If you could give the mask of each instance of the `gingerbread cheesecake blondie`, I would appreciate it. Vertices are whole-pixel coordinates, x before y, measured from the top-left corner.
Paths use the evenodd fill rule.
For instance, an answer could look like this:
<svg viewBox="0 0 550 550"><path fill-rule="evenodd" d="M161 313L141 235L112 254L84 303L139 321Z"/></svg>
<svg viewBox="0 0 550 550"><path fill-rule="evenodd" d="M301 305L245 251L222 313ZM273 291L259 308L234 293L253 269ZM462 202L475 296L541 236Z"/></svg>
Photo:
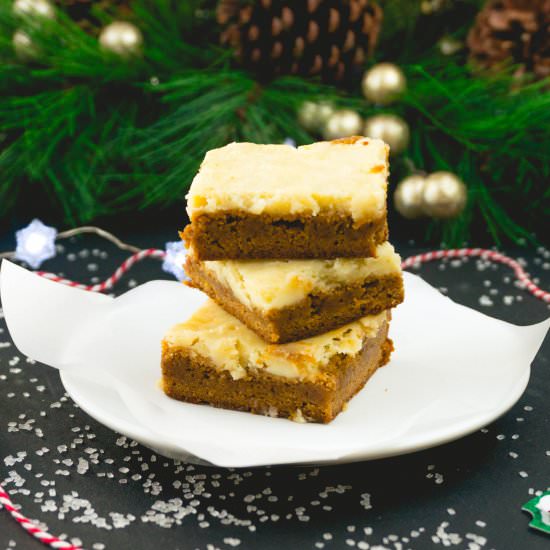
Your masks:
<svg viewBox="0 0 550 550"><path fill-rule="evenodd" d="M219 407L293 419L298 421L329 422L340 412L349 399L355 395L378 368L388 362L393 347L387 336L390 313L385 311L377 315L367 316L333 331L308 339L281 345L268 344L238 320L210 300L188 320L170 329L162 342L162 378L163 390L169 397L192 403L204 403Z"/></svg>
<svg viewBox="0 0 550 550"><path fill-rule="evenodd" d="M330 142L320 142L296 148L288 145L261 145L249 143L233 143L208 152L190 188L187 210L191 222L181 234L188 247L193 247L200 260L243 259L368 257L375 254L376 246L387 240L386 201L388 170L388 146L380 140L356 136Z"/></svg>
<svg viewBox="0 0 550 550"><path fill-rule="evenodd" d="M234 260L200 261L192 251L187 256L185 269L191 280L191 285L201 290L269 343L283 343L310 337L336 328L364 316L379 313L403 302L403 286L400 258L390 243L386 242L376 248L376 257L364 258L343 258L328 260Z"/></svg>

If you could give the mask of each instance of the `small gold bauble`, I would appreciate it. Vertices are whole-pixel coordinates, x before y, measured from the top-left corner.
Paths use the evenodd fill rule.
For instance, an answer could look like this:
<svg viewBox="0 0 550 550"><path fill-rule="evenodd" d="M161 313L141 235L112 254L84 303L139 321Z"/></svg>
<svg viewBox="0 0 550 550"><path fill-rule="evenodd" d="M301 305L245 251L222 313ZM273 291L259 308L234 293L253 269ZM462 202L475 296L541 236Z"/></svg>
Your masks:
<svg viewBox="0 0 550 550"><path fill-rule="evenodd" d="M318 123L317 130L320 131L326 124L328 120L332 115L335 111L335 108L333 104L327 101L322 101L317 104L317 113Z"/></svg>
<svg viewBox="0 0 550 550"><path fill-rule="evenodd" d="M53 19L55 16L55 9L49 0L16 0L13 4L13 11L17 16L38 17L43 17L49 19Z"/></svg>
<svg viewBox="0 0 550 550"><path fill-rule="evenodd" d="M143 43L143 37L141 31L132 23L120 21L116 21L103 28L99 36L99 43L104 50L114 53L123 57L129 57L138 55L141 51Z"/></svg>
<svg viewBox="0 0 550 550"><path fill-rule="evenodd" d="M402 70L396 65L392 63L380 63L375 65L364 74L362 81L362 88L364 96L370 101L376 104L387 105L397 100L406 88L406 78Z"/></svg>
<svg viewBox="0 0 550 550"><path fill-rule="evenodd" d="M390 146L390 154L397 155L403 152L408 146L410 138L410 132L407 123L401 118L395 115L385 114L371 116L366 120L363 134L366 136L383 140Z"/></svg>
<svg viewBox="0 0 550 550"><path fill-rule="evenodd" d="M424 15L431 15L439 12L443 10L443 8L447 6L447 0L423 0L420 7L421 11Z"/></svg>
<svg viewBox="0 0 550 550"><path fill-rule="evenodd" d="M317 122L317 104L311 101L305 101L298 110L297 115L298 121L301 126L305 129L312 132L315 131L316 126Z"/></svg>
<svg viewBox="0 0 550 550"><path fill-rule="evenodd" d="M342 109L334 112L328 119L323 129L322 134L325 140L331 140L356 135L360 135L363 127L363 120L358 113L350 109Z"/></svg>
<svg viewBox="0 0 550 550"><path fill-rule="evenodd" d="M17 58L21 61L31 61L35 59L39 56L39 49L32 41L28 34L20 29L15 31L12 38L12 44Z"/></svg>
<svg viewBox="0 0 550 550"><path fill-rule="evenodd" d="M434 218L447 219L457 217L463 210L467 201L467 190L465 184L454 173L443 171L439 171L431 174L426 178L423 191L423 209L425 214Z"/></svg>
<svg viewBox="0 0 550 550"><path fill-rule="evenodd" d="M302 127L311 132L320 132L325 125L328 119L334 112L334 106L328 102L319 102L305 101L298 111L298 121Z"/></svg>
<svg viewBox="0 0 550 550"><path fill-rule="evenodd" d="M410 219L418 218L423 215L423 193L426 177L419 175L411 175L404 179L398 184L393 196L395 209L404 217Z"/></svg>
<svg viewBox="0 0 550 550"><path fill-rule="evenodd" d="M450 56L455 54L462 50L464 46L461 41L451 36L445 36L438 41L438 47L441 53L446 56Z"/></svg>
<svg viewBox="0 0 550 550"><path fill-rule="evenodd" d="M432 6L430 1L428 0L423 0L420 5L420 9L423 14L427 15L431 14L432 10Z"/></svg>

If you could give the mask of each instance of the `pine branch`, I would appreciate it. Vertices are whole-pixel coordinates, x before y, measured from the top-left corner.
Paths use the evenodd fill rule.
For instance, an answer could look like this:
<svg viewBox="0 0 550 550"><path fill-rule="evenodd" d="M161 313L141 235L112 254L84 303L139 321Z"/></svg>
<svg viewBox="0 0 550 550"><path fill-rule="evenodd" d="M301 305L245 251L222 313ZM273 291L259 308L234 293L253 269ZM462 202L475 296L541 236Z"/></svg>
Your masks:
<svg viewBox="0 0 550 550"><path fill-rule="evenodd" d="M409 89L402 102L405 107L405 116L415 130L410 155L416 167L426 171L447 170L457 173L469 187L470 193L468 209L459 219L432 227L441 230L446 243L456 245L467 239L472 223L479 215L483 218L496 243L503 236L517 243L533 238L524 227L536 227L540 220L540 212L548 208L548 196L545 196L546 184L543 174L548 175L550 160L550 95L544 82L514 90L514 80L506 73L497 76L473 78L469 68L446 61L442 64L433 59L426 59L423 63L408 67Z"/></svg>
<svg viewBox="0 0 550 550"><path fill-rule="evenodd" d="M213 17L214 1L137 0L133 5L134 21L144 34L144 54L129 61L103 51L97 41L60 12L52 22L15 18L9 1L0 3L0 134L6 136L0 144L0 216L38 189L61 210L68 223L79 223L109 213L181 201L206 151L236 139L275 144L289 137L301 144L316 139L299 126L295 114L304 100L329 100L339 107L353 108L366 117L381 110L365 102L357 89L354 95L305 79L282 77L263 85L229 63L230 53L217 47L217 29ZM389 110L406 118L412 130L412 140L404 159L392 160L392 178L406 175L409 162L427 172L444 169L455 172L468 184L469 206L457 220L430 224L429 233L441 236L448 245L462 244L479 223L488 228L496 242L503 237L520 243L550 214L550 190L546 183L550 175L550 95L547 82L519 88L506 72L490 78L472 73L471 68L433 52L433 43L444 31L465 35L464 19L449 20L449 28L441 27L441 16L420 16L418 6L400 0L384 3L386 19L378 56L404 63L408 78L408 93ZM40 53L33 63L20 63L14 55L10 37L16 28L24 28ZM465 0L459 8L471 13L478 0ZM405 3L413 15L398 22ZM109 13L95 11L98 21L109 22Z"/></svg>

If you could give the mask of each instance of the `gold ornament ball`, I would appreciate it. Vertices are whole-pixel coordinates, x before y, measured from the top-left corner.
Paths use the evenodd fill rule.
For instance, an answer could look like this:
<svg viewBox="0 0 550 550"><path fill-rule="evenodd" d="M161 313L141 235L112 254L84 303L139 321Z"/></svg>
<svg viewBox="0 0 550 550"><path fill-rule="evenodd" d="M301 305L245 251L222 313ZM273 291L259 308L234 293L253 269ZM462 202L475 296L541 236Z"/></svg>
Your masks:
<svg viewBox="0 0 550 550"><path fill-rule="evenodd" d="M467 188L460 178L451 172L441 171L430 174L426 179L423 191L423 209L425 214L434 218L447 219L456 217L463 211L467 201Z"/></svg>
<svg viewBox="0 0 550 550"><path fill-rule="evenodd" d="M447 0L423 0L420 7L421 11L424 15L431 15L440 12L443 8L447 6Z"/></svg>
<svg viewBox="0 0 550 550"><path fill-rule="evenodd" d="M49 19L53 19L55 16L55 9L49 0L16 0L13 4L13 11L17 16L38 17L43 17Z"/></svg>
<svg viewBox="0 0 550 550"><path fill-rule="evenodd" d="M305 101L298 111L298 121L302 127L311 132L319 132L325 125L328 119L334 112L334 106L328 102L321 102Z"/></svg>
<svg viewBox="0 0 550 550"><path fill-rule="evenodd" d="M12 38L12 44L17 58L21 61L31 61L35 59L39 56L39 51L37 46L32 41L28 34L20 29L15 31Z"/></svg>
<svg viewBox="0 0 550 550"><path fill-rule="evenodd" d="M438 43L438 47L441 53L446 56L450 56L455 54L463 49L464 45L461 41L451 36L443 36Z"/></svg>
<svg viewBox="0 0 550 550"><path fill-rule="evenodd" d="M364 74L362 81L362 88L364 96L373 103L381 105L387 105L397 100L406 88L406 78L402 70L396 64L384 62L375 65Z"/></svg>
<svg viewBox="0 0 550 550"><path fill-rule="evenodd" d="M360 135L363 127L363 120L358 113L350 109L342 109L334 112L328 119L323 129L322 134L325 140L331 140L356 135Z"/></svg>
<svg viewBox="0 0 550 550"><path fill-rule="evenodd" d="M411 175L400 182L395 190L393 198L396 210L404 217L410 219L418 218L424 214L423 209L423 195L426 178L420 175Z"/></svg>
<svg viewBox="0 0 550 550"><path fill-rule="evenodd" d="M99 43L104 50L114 53L123 57L129 57L138 55L141 51L143 43L143 37L141 31L132 23L120 21L116 21L104 27L99 36Z"/></svg>
<svg viewBox="0 0 550 550"><path fill-rule="evenodd" d="M407 123L401 118L395 115L385 114L371 116L366 120L363 134L366 136L383 140L390 146L390 153L394 155L400 154L408 147L410 138L410 131Z"/></svg>
<svg viewBox="0 0 550 550"><path fill-rule="evenodd" d="M317 122L317 104L311 101L305 101L300 107L297 114L298 121L300 125L304 128L309 131L315 131L316 126Z"/></svg>
<svg viewBox="0 0 550 550"><path fill-rule="evenodd" d="M317 130L320 131L326 124L328 120L332 115L335 111L334 105L329 102L325 101L317 103L317 115L318 123Z"/></svg>

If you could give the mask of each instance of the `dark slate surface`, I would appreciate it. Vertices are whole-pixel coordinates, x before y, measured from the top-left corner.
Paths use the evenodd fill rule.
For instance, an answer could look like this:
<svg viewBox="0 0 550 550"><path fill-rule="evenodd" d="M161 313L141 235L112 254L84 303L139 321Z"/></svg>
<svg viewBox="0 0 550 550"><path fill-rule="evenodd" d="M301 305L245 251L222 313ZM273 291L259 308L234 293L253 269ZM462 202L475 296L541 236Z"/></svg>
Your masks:
<svg viewBox="0 0 550 550"><path fill-rule="evenodd" d="M169 549L257 548L261 549L300 548L416 549L446 547L470 549L541 549L550 547L550 538L528 528L529 517L519 508L539 491L547 490L550 483L550 341L546 340L533 365L533 373L525 394L509 413L481 431L447 445L406 456L370 462L316 468L300 466L231 470L174 463L100 425L66 397L56 370L28 362L10 343L4 320L0 318L0 480L26 515L87 549L150 549L159 546ZM550 316L549 307L517 287L509 269L473 261L437 263L420 268L420 274L455 300L496 317L519 324L534 323ZM126 255L104 241L86 235L65 243L58 257L42 267L83 282L107 277ZM5 511L0 510L0 550L44 548L22 531ZM522 258L543 288L550 288L550 251L541 248L506 251ZM158 261L150 260L137 265L116 288L117 294L146 280L164 277ZM163 246L165 241L175 239L174 232L133 232L122 235L139 246ZM419 249L403 244L397 247L404 257ZM10 234L0 239L1 251L11 248Z"/></svg>

